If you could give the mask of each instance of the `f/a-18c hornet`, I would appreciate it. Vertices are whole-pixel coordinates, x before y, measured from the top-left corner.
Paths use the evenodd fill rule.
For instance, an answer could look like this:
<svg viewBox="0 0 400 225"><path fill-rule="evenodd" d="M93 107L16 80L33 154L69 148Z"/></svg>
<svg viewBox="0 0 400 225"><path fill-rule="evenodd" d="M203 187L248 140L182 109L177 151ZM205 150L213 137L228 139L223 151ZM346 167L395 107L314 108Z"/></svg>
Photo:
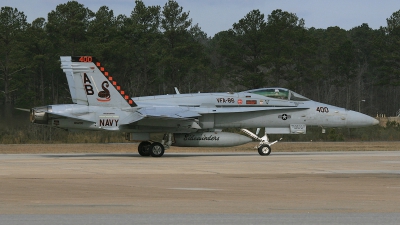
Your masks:
<svg viewBox="0 0 400 225"><path fill-rule="evenodd" d="M376 119L361 113L314 101L285 88L262 88L240 92L180 94L176 88L176 94L139 97L131 98L116 81L96 58L89 56L61 56L61 67L66 74L73 104L64 104L35 107L30 110L30 119L32 123L48 125L68 130L99 130L125 132L127 140L142 142L138 146L138 153L143 156L161 157L170 146L203 147L224 147L240 145L250 142L253 138L259 141L257 148L260 155L269 155L271 151L271 145L278 141L269 142L267 134L306 134L306 126L318 126L324 129L328 127L360 127L378 124ZM235 133L221 132L225 128L239 128L249 137ZM255 135L246 128L266 128L264 137L258 137L258 129ZM150 133L165 133L163 140L155 141L150 139Z"/></svg>

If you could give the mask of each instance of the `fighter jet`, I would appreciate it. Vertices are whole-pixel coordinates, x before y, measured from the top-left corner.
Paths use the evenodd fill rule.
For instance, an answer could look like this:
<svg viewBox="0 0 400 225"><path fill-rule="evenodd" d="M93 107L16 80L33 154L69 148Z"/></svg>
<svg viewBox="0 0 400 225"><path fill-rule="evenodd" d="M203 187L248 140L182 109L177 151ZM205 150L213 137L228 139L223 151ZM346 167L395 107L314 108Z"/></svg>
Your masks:
<svg viewBox="0 0 400 225"><path fill-rule="evenodd" d="M30 119L32 123L43 124L67 130L117 131L125 133L127 140L141 142L138 146L138 153L143 156L161 157L169 146L209 147L227 147L245 144L255 139L259 141L256 147L260 155L265 156L271 153L271 146L278 141L269 142L267 134L306 134L306 126L318 126L324 129L330 127L360 127L378 124L376 119L361 113L314 101L288 89L276 87L263 88L238 92L214 93L201 93L181 94L176 88L176 94L136 97L129 96L111 73L109 73L97 59L91 56L61 56L61 67L66 75L73 104L66 104L50 105L32 108L30 112ZM150 133L165 133L163 140L153 141L150 137ZM258 129L255 135L248 128L266 128L264 137L258 137ZM239 128L249 137L236 133L222 132L227 128Z"/></svg>

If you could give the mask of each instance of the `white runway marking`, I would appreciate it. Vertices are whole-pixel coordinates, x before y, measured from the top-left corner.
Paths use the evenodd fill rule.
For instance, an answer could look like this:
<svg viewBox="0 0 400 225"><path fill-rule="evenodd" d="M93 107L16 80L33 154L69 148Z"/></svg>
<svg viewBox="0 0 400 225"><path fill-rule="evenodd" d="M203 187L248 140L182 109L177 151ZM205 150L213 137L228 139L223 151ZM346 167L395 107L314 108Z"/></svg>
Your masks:
<svg viewBox="0 0 400 225"><path fill-rule="evenodd" d="M202 188L169 188L167 189L174 190L182 190L197 191L220 191L223 189L218 189Z"/></svg>

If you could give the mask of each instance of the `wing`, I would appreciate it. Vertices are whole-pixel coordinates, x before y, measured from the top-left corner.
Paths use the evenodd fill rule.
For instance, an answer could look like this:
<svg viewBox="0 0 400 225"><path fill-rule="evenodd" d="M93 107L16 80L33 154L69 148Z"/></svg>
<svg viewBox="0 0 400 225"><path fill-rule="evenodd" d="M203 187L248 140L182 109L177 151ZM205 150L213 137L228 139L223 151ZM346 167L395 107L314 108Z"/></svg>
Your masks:
<svg viewBox="0 0 400 225"><path fill-rule="evenodd" d="M176 129L176 131L187 132L192 132L202 128L198 125L198 119L201 115L195 111L192 111L186 108L182 107L145 107L137 110L135 113L137 115L135 120L131 121L128 125L135 125L140 126L143 128L148 129L157 127L158 129L162 128L171 129Z"/></svg>
<svg viewBox="0 0 400 225"><path fill-rule="evenodd" d="M278 111L282 110L286 111L288 110L297 111L309 109L309 107L288 106L286 107L264 106L262 107L223 107L203 108L199 108L199 113L202 114L207 114L214 113L216 114L225 113L229 114L230 113L247 112L266 111Z"/></svg>
<svg viewBox="0 0 400 225"><path fill-rule="evenodd" d="M148 118L150 117L155 118L173 119L182 120L188 120L202 116L197 111L193 111L186 107L145 107L147 108L142 108L137 111L139 113Z"/></svg>
<svg viewBox="0 0 400 225"><path fill-rule="evenodd" d="M242 112L247 112L279 110L304 110L309 108L303 107L214 107L210 108L204 107L189 107L167 106L162 106L156 107L152 106L148 106L136 110L128 120L124 123L128 126L136 126L143 130L166 130L175 129L176 132L193 132L202 128L199 124L199 119L202 115L209 114L226 114Z"/></svg>

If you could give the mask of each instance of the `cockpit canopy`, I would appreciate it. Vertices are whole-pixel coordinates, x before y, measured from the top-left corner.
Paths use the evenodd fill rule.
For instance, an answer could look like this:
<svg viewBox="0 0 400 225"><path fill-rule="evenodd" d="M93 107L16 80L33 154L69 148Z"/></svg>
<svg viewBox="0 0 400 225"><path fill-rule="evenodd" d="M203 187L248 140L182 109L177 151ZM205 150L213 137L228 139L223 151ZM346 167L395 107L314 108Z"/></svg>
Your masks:
<svg viewBox="0 0 400 225"><path fill-rule="evenodd" d="M297 101L307 101L311 100L301 95L287 89L283 88L260 88L262 89L257 89L245 91L245 92L255 94L262 95L262 96L274 98L279 99Z"/></svg>

